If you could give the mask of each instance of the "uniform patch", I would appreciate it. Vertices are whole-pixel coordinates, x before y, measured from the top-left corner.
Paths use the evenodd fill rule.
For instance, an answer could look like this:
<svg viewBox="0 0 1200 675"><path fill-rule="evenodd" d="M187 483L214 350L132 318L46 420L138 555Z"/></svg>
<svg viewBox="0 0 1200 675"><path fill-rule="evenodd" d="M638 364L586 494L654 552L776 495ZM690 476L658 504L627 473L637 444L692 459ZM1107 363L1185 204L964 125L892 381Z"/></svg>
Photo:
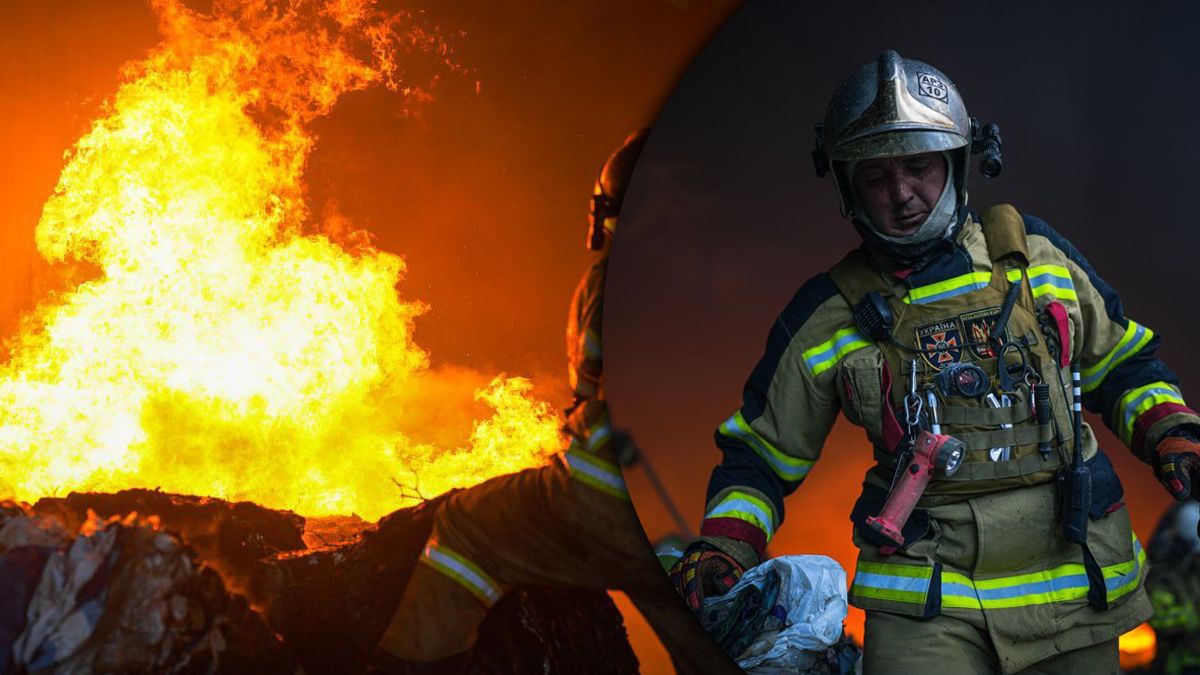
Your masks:
<svg viewBox="0 0 1200 675"><path fill-rule="evenodd" d="M939 78L930 74L924 73L918 75L919 93L925 96L944 101L948 101L948 86Z"/></svg>
<svg viewBox="0 0 1200 675"><path fill-rule="evenodd" d="M948 319L922 325L916 328L917 345L927 363L936 370L940 370L961 360L963 340L958 322L954 319Z"/></svg>
<svg viewBox="0 0 1200 675"><path fill-rule="evenodd" d="M977 359L988 359L997 357L995 345L989 343L1001 308L997 306L963 314L959 316L962 332L969 344L970 353ZM1007 326L1002 334L996 337L1002 347L1008 340Z"/></svg>

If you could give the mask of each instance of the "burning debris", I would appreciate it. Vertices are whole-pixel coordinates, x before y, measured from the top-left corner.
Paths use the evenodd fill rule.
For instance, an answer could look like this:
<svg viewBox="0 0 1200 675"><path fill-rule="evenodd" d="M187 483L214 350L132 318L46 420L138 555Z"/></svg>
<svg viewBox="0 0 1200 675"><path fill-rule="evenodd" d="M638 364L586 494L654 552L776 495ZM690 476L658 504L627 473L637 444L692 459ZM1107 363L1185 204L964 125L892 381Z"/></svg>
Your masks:
<svg viewBox="0 0 1200 675"><path fill-rule="evenodd" d="M135 486L249 501L310 515L355 514L373 520L401 506L543 462L563 447L554 410L531 396L531 382L451 367L432 369L429 354L413 340L413 322L426 306L396 293L406 267L402 257L372 248L368 234L352 231L341 216L315 217L307 203L302 170L315 143L309 125L331 110L341 95L377 84L394 89L406 110L423 102L440 73L460 71L444 39L412 13L378 10L371 0L217 0L208 15L191 10L181 0L152 0L164 40L142 61L128 66L104 116L75 144L35 232L40 254L91 279L45 301L9 342L11 358L0 366L0 496L27 501L75 490L119 490Z"/></svg>
<svg viewBox="0 0 1200 675"><path fill-rule="evenodd" d="M395 91L406 112L430 99L429 89L443 73L463 73L445 40L416 13L378 10L373 0L215 0L207 13L190 9L184 0L150 0L164 40L141 61L128 65L103 117L74 146L35 231L40 254L84 281L46 299L6 344L9 359L0 365L0 498L12 498L0 520L0 671L277 672L355 672L364 668L401 595L430 529L430 508L401 509L499 475L542 464L564 447L556 411L532 395L532 382L451 366L436 369L413 337L414 321L427 307L397 294L406 266L401 256L379 250L337 214L314 217L302 173L316 141L309 128L347 93L378 84ZM619 614L605 595L524 588L496 606L469 669L480 674L538 670L636 672Z"/></svg>
<svg viewBox="0 0 1200 675"><path fill-rule="evenodd" d="M362 672L389 621L431 527L437 502L393 513L374 525L359 526L351 544L308 551L300 540L306 521L294 514L216 500L134 490L113 494L73 494L64 499L43 500L27 511L8 504L0 517L0 618L0 672L55 668L54 672L165 672L347 673ZM638 669L617 610L605 593L532 588L518 589L493 609L465 668L470 673L577 672L635 673ZM158 507L161 515L139 518L137 508ZM228 587L242 588L258 612L241 595L228 592Z"/></svg>
<svg viewBox="0 0 1200 675"><path fill-rule="evenodd" d="M26 514L10 506L0 519L0 600L0 672L52 671L58 673L120 672L215 672L228 663L239 664L246 672L287 673L295 671L295 659L242 597L229 594L217 573L205 566L173 535L160 529L154 517L139 523L136 516L104 520L90 513L75 535L51 517Z"/></svg>

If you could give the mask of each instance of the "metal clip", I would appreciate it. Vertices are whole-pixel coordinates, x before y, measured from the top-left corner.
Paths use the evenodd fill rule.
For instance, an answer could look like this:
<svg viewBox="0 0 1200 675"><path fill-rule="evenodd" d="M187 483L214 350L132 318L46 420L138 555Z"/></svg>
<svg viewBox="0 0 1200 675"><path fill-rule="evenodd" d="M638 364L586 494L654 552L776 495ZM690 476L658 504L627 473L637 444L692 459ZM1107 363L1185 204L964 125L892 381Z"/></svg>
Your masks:
<svg viewBox="0 0 1200 675"><path fill-rule="evenodd" d="M988 393L985 399L989 406L993 408L1007 408L1012 406L1011 398L1006 394L1002 394L999 398L993 393ZM989 456L992 461L1008 461L1011 457L1011 446L1000 446L991 448L989 452ZM1000 424L1001 429L1012 429L1013 425L1009 423Z"/></svg>

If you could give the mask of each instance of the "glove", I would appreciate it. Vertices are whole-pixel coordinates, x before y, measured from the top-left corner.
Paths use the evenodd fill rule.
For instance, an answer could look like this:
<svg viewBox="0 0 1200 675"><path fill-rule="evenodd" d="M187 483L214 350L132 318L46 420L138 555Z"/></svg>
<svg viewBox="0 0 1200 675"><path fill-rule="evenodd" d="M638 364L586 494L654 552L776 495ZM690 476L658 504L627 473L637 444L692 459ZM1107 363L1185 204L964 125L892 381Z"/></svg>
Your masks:
<svg viewBox="0 0 1200 675"><path fill-rule="evenodd" d="M724 594L737 583L746 569L735 558L708 542L702 540L693 543L686 549L683 555L672 567L668 574L672 584L691 610L699 611L704 598Z"/></svg>
<svg viewBox="0 0 1200 675"><path fill-rule="evenodd" d="M1200 443L1188 433L1170 436L1160 441L1156 448L1155 475L1176 500L1182 500L1191 495L1200 501L1200 490L1193 492L1193 485L1200 482Z"/></svg>

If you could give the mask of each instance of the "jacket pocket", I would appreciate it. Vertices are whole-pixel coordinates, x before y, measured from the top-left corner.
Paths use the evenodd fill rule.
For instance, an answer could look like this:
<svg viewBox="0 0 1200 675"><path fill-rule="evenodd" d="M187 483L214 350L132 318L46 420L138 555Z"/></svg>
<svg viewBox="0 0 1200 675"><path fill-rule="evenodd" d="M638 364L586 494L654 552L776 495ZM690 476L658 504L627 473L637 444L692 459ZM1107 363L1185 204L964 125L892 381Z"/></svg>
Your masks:
<svg viewBox="0 0 1200 675"><path fill-rule="evenodd" d="M892 451L899 445L903 432L891 408L890 398L891 374L878 348L860 350L846 357L839 366L839 394L844 414L851 423L863 428L869 441L877 447Z"/></svg>
<svg viewBox="0 0 1200 675"><path fill-rule="evenodd" d="M1119 477L1109 460L1102 450L1098 449L1096 454L1084 464L1088 470L1091 480L1091 503L1089 509L1089 515L1092 520L1098 520L1104 517L1110 510L1115 511L1120 505L1124 495L1123 488Z"/></svg>

